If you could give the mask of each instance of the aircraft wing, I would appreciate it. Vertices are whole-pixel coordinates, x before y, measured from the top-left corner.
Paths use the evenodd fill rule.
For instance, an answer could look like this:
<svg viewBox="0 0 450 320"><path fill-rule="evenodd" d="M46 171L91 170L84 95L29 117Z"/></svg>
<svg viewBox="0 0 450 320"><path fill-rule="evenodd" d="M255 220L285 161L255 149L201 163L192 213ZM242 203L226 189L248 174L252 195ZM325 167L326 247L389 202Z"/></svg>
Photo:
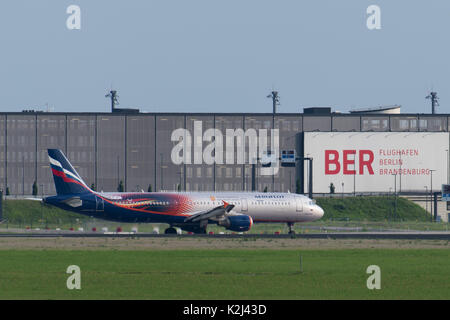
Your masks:
<svg viewBox="0 0 450 320"><path fill-rule="evenodd" d="M185 219L184 222L196 222L222 216L231 211L234 207L234 205L230 204L226 203L228 202L223 201L224 205L218 206L210 210L197 213L194 214Z"/></svg>

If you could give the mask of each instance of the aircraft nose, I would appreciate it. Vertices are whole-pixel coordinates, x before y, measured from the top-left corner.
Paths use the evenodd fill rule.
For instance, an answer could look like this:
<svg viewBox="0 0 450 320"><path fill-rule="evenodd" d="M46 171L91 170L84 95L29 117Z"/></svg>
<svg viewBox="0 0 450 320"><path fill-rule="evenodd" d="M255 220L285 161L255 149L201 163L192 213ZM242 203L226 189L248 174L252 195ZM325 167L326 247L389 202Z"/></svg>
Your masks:
<svg viewBox="0 0 450 320"><path fill-rule="evenodd" d="M321 208L322 207L316 206L315 215L317 219L319 219L323 217L324 213L323 209Z"/></svg>

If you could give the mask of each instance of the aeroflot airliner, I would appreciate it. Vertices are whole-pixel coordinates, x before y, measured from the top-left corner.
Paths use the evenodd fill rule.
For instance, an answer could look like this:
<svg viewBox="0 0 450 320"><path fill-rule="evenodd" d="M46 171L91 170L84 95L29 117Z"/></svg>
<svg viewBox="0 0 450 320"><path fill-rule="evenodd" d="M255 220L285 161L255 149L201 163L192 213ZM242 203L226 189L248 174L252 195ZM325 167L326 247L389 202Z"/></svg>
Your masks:
<svg viewBox="0 0 450 320"><path fill-rule="evenodd" d="M113 193L95 192L88 187L67 159L61 150L55 149L49 149L48 154L56 188L57 195L44 198L44 202L64 209L101 219L122 222L134 222L165 223L171 226L165 230L166 234L177 233L175 226L183 230L196 233L206 233L207 224L216 224L237 232L249 231L255 222L276 222L287 223L291 233L294 222L303 222L314 221L321 218L325 212L312 200L302 195L286 193L228 192L127 192Z"/></svg>

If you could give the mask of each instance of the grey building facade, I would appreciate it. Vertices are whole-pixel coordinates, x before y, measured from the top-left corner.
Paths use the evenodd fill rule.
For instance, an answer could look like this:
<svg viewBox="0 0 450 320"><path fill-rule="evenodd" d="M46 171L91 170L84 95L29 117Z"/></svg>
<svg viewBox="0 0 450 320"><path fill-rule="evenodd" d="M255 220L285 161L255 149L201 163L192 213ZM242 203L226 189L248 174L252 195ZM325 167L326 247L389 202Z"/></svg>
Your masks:
<svg viewBox="0 0 450 320"><path fill-rule="evenodd" d="M399 131L423 131L434 132L449 131L449 114L344 114L334 113L322 115L302 114L241 113L237 114L219 113L208 114L200 113L119 113L67 113L24 112L20 113L0 113L0 189L8 188L11 195L30 195L35 180L39 190L39 195L47 195L55 193L47 155L47 148L58 148L64 151L75 168L89 186L94 184L97 191L116 191L120 180L127 191L147 191L150 184L153 191L182 189L188 191L212 191L251 190L251 164L189 164L175 165L171 160L171 153L176 142L170 141L173 130L183 128L193 132L194 121L201 121L203 132L208 129L218 129L224 133L228 129L279 129L280 150L291 150L296 148L296 134L300 132ZM256 176L256 189L281 192L296 191L295 168L282 166L276 176Z"/></svg>

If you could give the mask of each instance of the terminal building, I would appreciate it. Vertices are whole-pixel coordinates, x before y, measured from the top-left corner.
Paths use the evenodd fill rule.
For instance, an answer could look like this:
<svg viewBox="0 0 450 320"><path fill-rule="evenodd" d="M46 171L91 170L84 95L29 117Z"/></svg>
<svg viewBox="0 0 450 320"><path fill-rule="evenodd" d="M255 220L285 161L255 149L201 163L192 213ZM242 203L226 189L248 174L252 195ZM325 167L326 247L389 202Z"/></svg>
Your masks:
<svg viewBox="0 0 450 320"><path fill-rule="evenodd" d="M402 147L382 148L388 153L394 150L416 150L414 133L420 133L422 137L434 137L433 134L439 134L439 139L430 138L434 141L447 141L434 155L422 150L416 165L432 170L418 183L423 191L432 175L435 180L430 187L440 189L440 183L445 182L448 176L448 135L450 122L448 114L400 114L395 107L385 112L381 110L361 110L345 114L319 108L306 108L303 113L143 113L135 112L87 113L34 112L0 113L0 187L12 196L32 195L33 183L38 187L38 196L55 194L47 153L48 148L58 148L64 151L72 164L88 185L99 191L109 192L116 191L121 181L125 191L170 190L197 191L252 191L252 167L251 163L207 163L202 159L180 164L174 163L172 155L179 141L172 141L172 135L176 129L186 129L194 139L191 143L204 149L211 143L194 134L196 123L201 125L202 135L209 129L218 129L223 135L223 148L225 149L227 129L255 130L266 129L269 137L270 129L278 129L280 151L296 150L297 157L314 157L314 170L323 170L322 150L316 151L308 141L320 134L327 134L334 137L339 133L346 134L345 139L351 139L352 135L365 134L364 138L370 145L358 148L362 150L379 147L369 137L382 137L387 141L395 141L385 134L399 133L406 138ZM296 192L300 183L302 190L307 191L308 166L298 159L302 166L281 166L274 175L260 175L261 166L257 165L255 182L257 191ZM325 181L323 173L314 171L314 181L323 180L322 185L316 182L314 192L327 192L331 180L336 187L336 192L366 192L373 182L364 186L359 175L365 174L372 169L367 164L369 160L376 161L363 153L359 166L363 163L362 172L357 170L356 158L344 158L343 169L351 173L347 180L336 174ZM400 174L404 171L385 171L389 178L374 189L386 192L398 187L391 175ZM426 157L437 159L442 168L434 168L424 163ZM330 156L327 170L335 173L337 164L335 156ZM390 165L405 171L407 155L402 161ZM249 157L249 143L245 143L245 158ZM407 190L405 181L402 189Z"/></svg>

